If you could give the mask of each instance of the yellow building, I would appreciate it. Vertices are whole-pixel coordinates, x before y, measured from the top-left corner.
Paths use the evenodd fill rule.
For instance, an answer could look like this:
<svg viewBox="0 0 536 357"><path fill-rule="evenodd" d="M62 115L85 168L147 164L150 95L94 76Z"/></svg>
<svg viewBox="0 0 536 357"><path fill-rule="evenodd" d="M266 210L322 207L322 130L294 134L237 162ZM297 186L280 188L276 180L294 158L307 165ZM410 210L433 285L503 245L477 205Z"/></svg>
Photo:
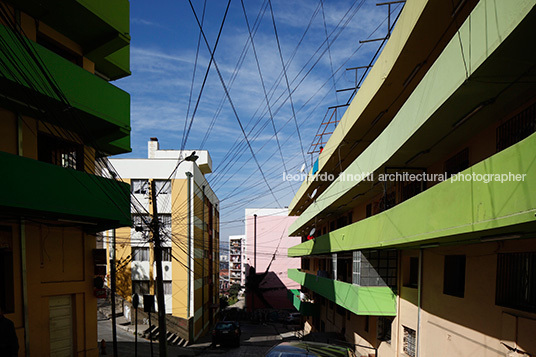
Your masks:
<svg viewBox="0 0 536 357"><path fill-rule="evenodd" d="M338 332L352 345L359 356L524 356L536 354L536 87L534 83L536 53L530 33L536 27L536 1L454 0L408 0L386 44L324 148L308 178L304 181L289 207L289 214L299 216L289 230L289 235L302 235L302 243L289 249L289 255L302 258L301 269L289 269L288 276L301 284L302 299L293 296L294 305L308 316L305 326L307 331Z"/></svg>
<svg viewBox="0 0 536 357"><path fill-rule="evenodd" d="M148 159L114 159L110 160L123 180L130 183L134 202L132 212L133 228L120 228L116 231L117 281L117 290L120 295L130 301L133 294L155 294L156 268L153 259L153 249L149 225L151 221L152 206L150 190L153 180L157 193L156 197L163 251L163 273L166 313L175 317L178 325L186 328L176 332L182 339L192 342L208 331L214 322L219 308L219 202L204 176L212 171L212 162L208 151L196 151L197 160L194 162L181 160L192 154L192 151L160 150L158 140L152 137L148 144Z"/></svg>
<svg viewBox="0 0 536 357"><path fill-rule="evenodd" d="M125 0L112 2L60 1L53 0L45 2L20 0L0 3L0 164L3 168L0 183L4 190L0 198L0 300L7 317L14 322L19 342L19 355L46 356L71 355L98 356L96 311L97 307L94 284L95 266L93 255L97 232L130 224L129 185L101 177L107 156L130 151L130 96L107 81L129 75L129 3Z"/></svg>

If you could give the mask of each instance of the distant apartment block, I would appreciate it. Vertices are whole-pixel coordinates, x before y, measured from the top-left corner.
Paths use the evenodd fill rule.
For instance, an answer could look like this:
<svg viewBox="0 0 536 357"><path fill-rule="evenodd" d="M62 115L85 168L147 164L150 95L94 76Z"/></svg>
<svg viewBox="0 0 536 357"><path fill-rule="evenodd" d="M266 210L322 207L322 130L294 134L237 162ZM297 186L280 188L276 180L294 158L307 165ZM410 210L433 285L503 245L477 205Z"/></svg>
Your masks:
<svg viewBox="0 0 536 357"><path fill-rule="evenodd" d="M233 236L229 236L229 281L230 285L237 284L243 286L245 283L245 267L244 263L246 255L245 254L245 235L235 235Z"/></svg>
<svg viewBox="0 0 536 357"><path fill-rule="evenodd" d="M289 291L299 289L300 285L287 276L287 269L299 268L300 260L288 256L288 249L301 241L300 237L288 237L289 226L295 221L297 217L289 217L287 208L281 209L265 208L261 209L245 209L245 232L246 280L252 283L246 291L247 298L246 303L248 310L252 308L279 309L289 310L294 308L288 298ZM251 267L255 268L256 274L255 282L250 277Z"/></svg>

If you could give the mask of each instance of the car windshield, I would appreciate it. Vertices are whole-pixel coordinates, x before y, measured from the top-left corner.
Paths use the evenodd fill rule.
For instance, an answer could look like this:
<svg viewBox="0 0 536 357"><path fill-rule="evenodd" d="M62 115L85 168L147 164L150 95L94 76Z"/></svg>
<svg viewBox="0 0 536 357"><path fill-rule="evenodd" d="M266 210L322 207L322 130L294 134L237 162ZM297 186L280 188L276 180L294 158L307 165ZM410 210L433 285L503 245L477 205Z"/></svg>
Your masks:
<svg viewBox="0 0 536 357"><path fill-rule="evenodd" d="M227 330L235 328L234 323L218 323L215 327L216 330Z"/></svg>

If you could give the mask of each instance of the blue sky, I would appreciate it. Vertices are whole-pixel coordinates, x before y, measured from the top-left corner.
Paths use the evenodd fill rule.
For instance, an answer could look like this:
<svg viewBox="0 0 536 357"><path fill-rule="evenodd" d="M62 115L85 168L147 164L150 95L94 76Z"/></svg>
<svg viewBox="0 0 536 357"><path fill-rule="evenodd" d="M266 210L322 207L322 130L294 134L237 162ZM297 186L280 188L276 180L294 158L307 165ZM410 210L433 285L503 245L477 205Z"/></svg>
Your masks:
<svg viewBox="0 0 536 357"><path fill-rule="evenodd" d="M213 173L206 176L221 201L221 240L227 240L228 235L244 233L244 208L287 207L301 183L283 181L283 172L298 173L304 162L301 146L309 168L312 157L307 152L328 107L346 103L350 92L335 93L334 87L341 89L353 86L355 73L344 69L368 64L378 47L378 42L360 45L359 40L384 36L387 28L387 7L375 5L376 1L318 0L271 0L283 58L292 94L290 100L275 36L270 8L264 0L244 0L250 27L260 18L253 40L270 106L269 111L240 0L232 0L214 57L249 141L273 194L264 180L246 143L236 117L227 99L217 72L212 64L184 149L208 149L213 159ZM161 0L157 2L131 1L131 76L113 83L131 94L132 153L121 157L146 157L149 137L158 137L162 149L181 149L188 110L188 123L192 118L192 114L210 58L207 48L202 38L195 68L199 29L188 1ZM213 49L227 4L225 0L207 0L204 21L205 36ZM205 1L193 0L194 7L201 20ZM274 135L274 125L281 148L281 153ZM400 8L393 7L394 19ZM326 31L331 47L327 48ZM294 105L295 118L290 104ZM302 140L301 145L296 124ZM308 27L305 37L299 42Z"/></svg>

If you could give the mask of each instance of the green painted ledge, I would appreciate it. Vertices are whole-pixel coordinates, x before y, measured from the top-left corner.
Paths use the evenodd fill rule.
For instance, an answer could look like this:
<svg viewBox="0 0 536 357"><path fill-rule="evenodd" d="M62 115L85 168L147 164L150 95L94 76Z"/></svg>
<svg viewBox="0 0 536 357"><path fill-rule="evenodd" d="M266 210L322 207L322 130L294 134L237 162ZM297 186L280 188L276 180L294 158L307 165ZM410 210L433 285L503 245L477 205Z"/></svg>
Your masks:
<svg viewBox="0 0 536 357"><path fill-rule="evenodd" d="M318 314L318 310L316 305L310 302L302 302L299 297L301 292L297 289L288 289L287 292L287 297L291 302L298 312L299 312L304 316L314 316Z"/></svg>
<svg viewBox="0 0 536 357"><path fill-rule="evenodd" d="M97 70L112 79L117 79L130 74L128 58L122 55L116 56L116 52L129 45L130 41L130 4L128 0L49 0L45 1L25 0L17 0L14 5L31 16L45 23L83 47L85 56L95 62Z"/></svg>
<svg viewBox="0 0 536 357"><path fill-rule="evenodd" d="M505 73L512 73L516 78L523 73L517 70L529 70L533 62L532 57L522 58L515 57L527 47L524 32L515 31L524 19L528 17L534 23L534 12L535 0L506 1L481 0L461 27L458 36L454 36L391 122L379 136L370 144L368 148L345 169L344 175L357 175L376 172L398 152L402 150L416 150L403 147L418 130L431 120L450 120L455 109L443 119L433 117L444 103L464 89L464 83L468 83L482 66L490 61L497 61L501 68L505 68ZM306 208L289 228L289 236L296 235L297 231L314 222L316 216L336 207L336 202L360 182L349 180L345 181L338 178ZM518 43L519 53L506 53L499 47L507 40L515 39ZM476 88L467 101L473 100L486 91ZM515 66L509 65L513 56L518 60ZM462 43L464 57L460 56ZM491 98L486 96L482 100ZM463 102L457 106L463 106Z"/></svg>
<svg viewBox="0 0 536 357"><path fill-rule="evenodd" d="M365 287L325 278L302 272L297 269L288 269L288 277L303 286L321 295L337 304L358 315L392 316L396 316L396 296L392 290L388 287Z"/></svg>
<svg viewBox="0 0 536 357"><path fill-rule="evenodd" d="M77 112L80 123L73 119L73 115L67 109L59 96L36 65L34 60L21 46L8 28L0 25L0 34L11 51L10 59L4 54L0 54L0 62L7 66L0 68L0 79L12 101L26 103L28 99L28 88L34 90L46 99L42 102L37 98L32 100L29 104L37 108L38 114L46 120L48 116L42 116L42 111L50 111L56 124L90 137L97 143L104 145L108 143L109 151L105 153L114 154L130 152L130 95L126 92L78 66L61 57L33 41L26 40L27 45L33 47L57 85L65 96L69 103Z"/></svg>
<svg viewBox="0 0 536 357"><path fill-rule="evenodd" d="M70 169L11 154L0 152L0 165L8 170L0 178L0 185L6 189L0 198L0 208L7 212L52 219L74 220L87 222L91 230L98 231L131 225L130 202L130 186L125 183Z"/></svg>
<svg viewBox="0 0 536 357"><path fill-rule="evenodd" d="M436 243L476 238L499 229L532 222L536 224L536 133L462 172L463 175L492 174L526 174L524 181L491 182L475 181L466 182L448 180L438 184L406 201L386 211L290 248L287 255L294 257L316 254L372 248L401 246L422 243Z"/></svg>

